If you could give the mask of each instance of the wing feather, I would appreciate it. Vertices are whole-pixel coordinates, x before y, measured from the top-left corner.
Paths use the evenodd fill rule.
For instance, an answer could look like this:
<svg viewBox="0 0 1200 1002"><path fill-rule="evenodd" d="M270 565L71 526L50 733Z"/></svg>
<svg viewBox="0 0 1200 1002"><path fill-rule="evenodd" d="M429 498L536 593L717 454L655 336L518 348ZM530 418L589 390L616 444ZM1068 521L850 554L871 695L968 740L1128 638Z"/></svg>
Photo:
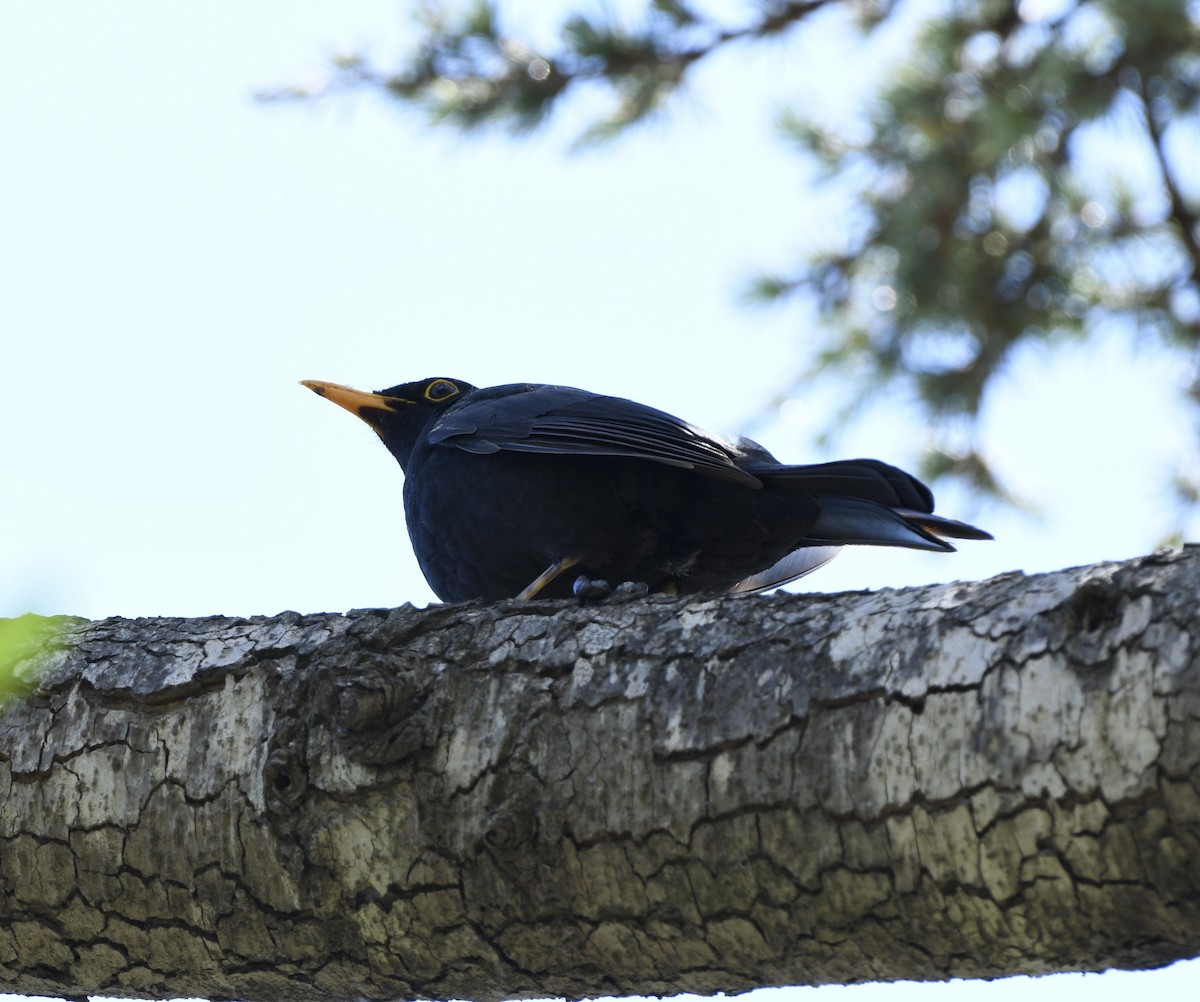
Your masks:
<svg viewBox="0 0 1200 1002"><path fill-rule="evenodd" d="M739 448L667 413L622 398L599 395L568 387L550 386L506 386L474 391L447 411L429 429L428 440L432 445L446 444L468 452L483 454L504 451L559 455L594 455L645 460L696 471L756 488L761 486L761 480L734 463L741 454Z"/></svg>

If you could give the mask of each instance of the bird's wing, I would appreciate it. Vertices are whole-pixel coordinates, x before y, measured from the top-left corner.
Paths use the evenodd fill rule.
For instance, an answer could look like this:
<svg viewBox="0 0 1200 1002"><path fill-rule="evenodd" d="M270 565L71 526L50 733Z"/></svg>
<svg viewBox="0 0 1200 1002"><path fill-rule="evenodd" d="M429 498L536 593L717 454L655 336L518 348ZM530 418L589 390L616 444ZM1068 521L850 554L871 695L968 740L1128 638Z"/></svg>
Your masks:
<svg viewBox="0 0 1200 1002"><path fill-rule="evenodd" d="M561 386L506 386L474 391L439 417L426 434L430 445L446 444L468 452L484 454L505 451L562 455L594 455L646 460L696 471L756 488L762 486L759 478L735 465L739 449L667 413L628 400Z"/></svg>

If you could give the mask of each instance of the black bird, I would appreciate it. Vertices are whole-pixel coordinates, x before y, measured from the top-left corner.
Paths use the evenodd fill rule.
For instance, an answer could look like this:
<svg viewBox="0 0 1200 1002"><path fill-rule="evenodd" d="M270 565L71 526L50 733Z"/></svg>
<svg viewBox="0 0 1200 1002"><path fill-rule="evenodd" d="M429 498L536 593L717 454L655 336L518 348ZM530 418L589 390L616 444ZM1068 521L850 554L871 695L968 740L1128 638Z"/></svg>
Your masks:
<svg viewBox="0 0 1200 1002"><path fill-rule="evenodd" d="M785 465L749 438L725 441L667 413L628 400L557 385L512 384L480 389L458 379L435 377L370 393L322 381L303 381L306 386L357 415L374 429L405 472L404 511L416 556L432 589L444 601L568 596L604 583L642 582L654 593L753 592L788 582L829 561L845 543L954 551L941 537L990 540L991 535L968 524L934 515L932 492L912 476L876 460L860 459L812 465Z"/></svg>

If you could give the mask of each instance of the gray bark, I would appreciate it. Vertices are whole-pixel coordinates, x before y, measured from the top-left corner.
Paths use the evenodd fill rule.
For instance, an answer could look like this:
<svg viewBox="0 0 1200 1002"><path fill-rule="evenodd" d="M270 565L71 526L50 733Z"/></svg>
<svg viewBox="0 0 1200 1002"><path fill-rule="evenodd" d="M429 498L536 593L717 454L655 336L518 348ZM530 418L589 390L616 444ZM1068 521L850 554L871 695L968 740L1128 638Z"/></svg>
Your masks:
<svg viewBox="0 0 1200 1002"><path fill-rule="evenodd" d="M34 687L0 709L0 984L21 993L260 999L427 997L489 1000L526 996L738 991L754 986L1150 967L1200 952L1200 550L1046 574L878 593L646 601L582 609L567 603L451 606L248 619L45 621L50 648L19 668Z"/></svg>

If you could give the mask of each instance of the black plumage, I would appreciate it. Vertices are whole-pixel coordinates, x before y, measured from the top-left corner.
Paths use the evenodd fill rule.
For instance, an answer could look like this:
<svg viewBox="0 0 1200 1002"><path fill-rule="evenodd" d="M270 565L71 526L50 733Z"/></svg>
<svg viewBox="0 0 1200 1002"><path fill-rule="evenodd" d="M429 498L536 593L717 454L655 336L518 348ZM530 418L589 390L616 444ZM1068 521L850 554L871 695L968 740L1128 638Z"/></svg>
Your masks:
<svg viewBox="0 0 1200 1002"><path fill-rule="evenodd" d="M782 584L820 566L846 544L885 545L944 551L955 549L944 538L991 539L976 527L933 514L933 495L922 483L897 468L868 458L812 465L782 465L763 447L747 439L725 441L667 413L627 400L560 385L514 384L480 389L460 380L436 377L369 393L315 380L303 384L359 416L375 430L405 471L404 511L417 559L433 590L445 601L567 596L577 576L611 582L644 582L654 592L684 593L760 590Z"/></svg>

